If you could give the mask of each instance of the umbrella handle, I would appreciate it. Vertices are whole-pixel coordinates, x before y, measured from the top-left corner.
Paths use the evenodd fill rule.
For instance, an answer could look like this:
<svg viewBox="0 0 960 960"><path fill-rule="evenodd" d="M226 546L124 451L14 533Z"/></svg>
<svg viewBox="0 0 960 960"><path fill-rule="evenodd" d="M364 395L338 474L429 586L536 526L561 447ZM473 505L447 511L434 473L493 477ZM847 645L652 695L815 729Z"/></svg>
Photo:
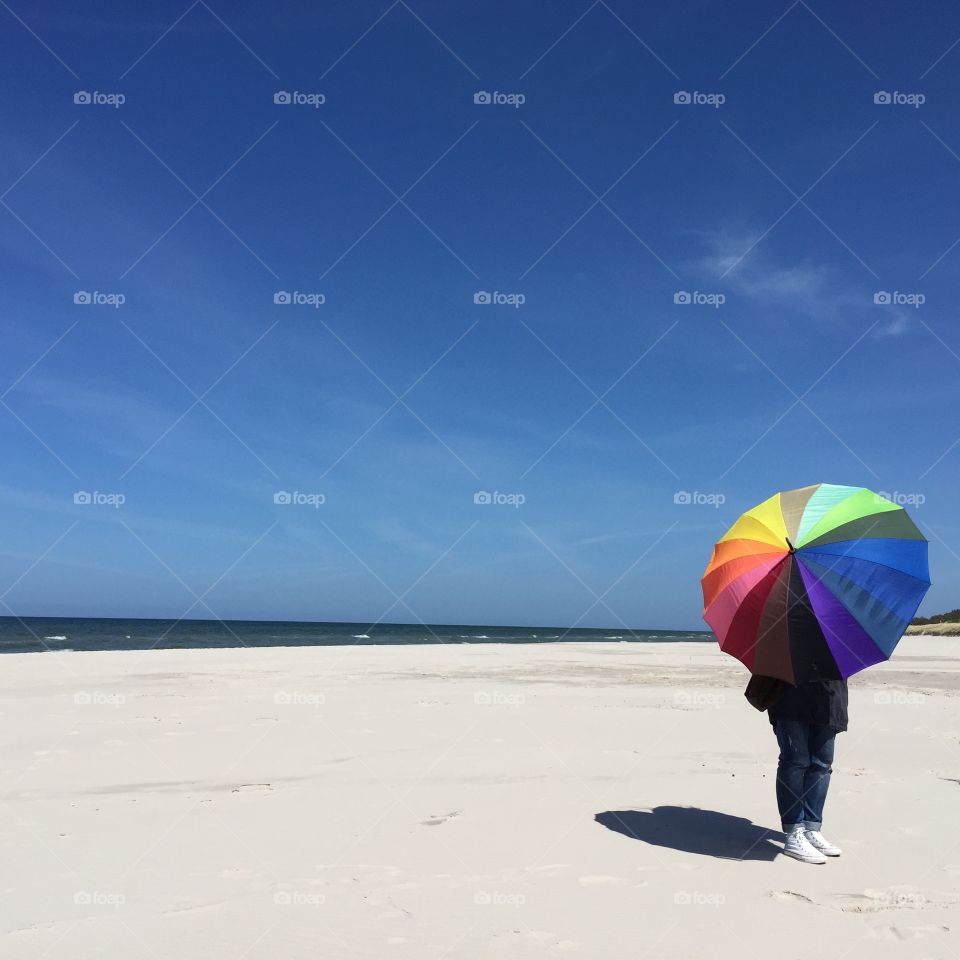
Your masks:
<svg viewBox="0 0 960 960"><path fill-rule="evenodd" d="M796 548L794 546L791 542L789 538L785 538L787 544L789 549L789 553L792 555L796 552Z"/></svg>

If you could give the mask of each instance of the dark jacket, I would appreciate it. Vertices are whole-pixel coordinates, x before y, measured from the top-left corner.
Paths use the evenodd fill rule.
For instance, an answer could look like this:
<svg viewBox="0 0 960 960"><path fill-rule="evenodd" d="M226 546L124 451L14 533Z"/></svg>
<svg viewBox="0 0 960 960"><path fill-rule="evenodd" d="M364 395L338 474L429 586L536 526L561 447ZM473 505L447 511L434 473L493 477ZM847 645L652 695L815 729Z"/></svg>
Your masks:
<svg viewBox="0 0 960 960"><path fill-rule="evenodd" d="M825 725L837 732L846 731L848 724L848 692L846 680L832 680L820 679L794 686L785 684L783 691L777 700L768 710L769 720L773 723L780 719L789 720L796 720L819 725Z"/></svg>

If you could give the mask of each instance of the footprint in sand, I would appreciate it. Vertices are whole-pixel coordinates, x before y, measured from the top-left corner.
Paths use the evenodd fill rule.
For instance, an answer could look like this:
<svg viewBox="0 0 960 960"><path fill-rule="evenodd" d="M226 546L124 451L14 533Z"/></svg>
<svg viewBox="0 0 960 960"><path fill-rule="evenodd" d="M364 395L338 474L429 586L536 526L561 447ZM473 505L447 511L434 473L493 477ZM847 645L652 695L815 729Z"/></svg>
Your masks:
<svg viewBox="0 0 960 960"><path fill-rule="evenodd" d="M772 891L770 895L773 900L784 903L798 903L815 904L814 900L802 894L787 890L782 890L778 891Z"/></svg>
<svg viewBox="0 0 960 960"><path fill-rule="evenodd" d="M262 792L271 792L273 789L272 784L268 783L252 783L248 784L241 784L235 787L230 791L233 793Z"/></svg>
<svg viewBox="0 0 960 960"><path fill-rule="evenodd" d="M923 925L901 925L885 926L881 925L870 929L867 935L875 939L901 941L919 938L930 935L936 935L949 932L951 928L947 926L931 924Z"/></svg>
<svg viewBox="0 0 960 960"><path fill-rule="evenodd" d="M424 821L421 821L421 825L433 826L442 824L453 818L458 817L461 811L455 811L442 815L433 815L428 819Z"/></svg>
<svg viewBox="0 0 960 960"><path fill-rule="evenodd" d="M554 957L565 957L580 950L581 944L576 941L562 938L554 931L512 929L494 933L489 943L499 954L501 950L505 951L502 955L509 956L514 955L518 947L533 945L537 950L539 955Z"/></svg>
<svg viewBox="0 0 960 960"><path fill-rule="evenodd" d="M531 930L525 933L525 938L528 942L532 942L552 956L562 955L579 950L580 944L576 941L565 939L561 939L557 933L550 931Z"/></svg>
<svg viewBox="0 0 960 960"><path fill-rule="evenodd" d="M558 876L572 865L564 864L550 864L539 866L525 868L527 872L536 875L534 876L553 877Z"/></svg>
<svg viewBox="0 0 960 960"><path fill-rule="evenodd" d="M213 909L217 909L228 905L233 901L227 900L218 900L205 903L187 904L170 908L162 911L162 915L166 916L187 913L191 913Z"/></svg>
<svg viewBox="0 0 960 960"><path fill-rule="evenodd" d="M602 886L615 887L619 887L627 885L629 881L620 877L605 875L587 875L577 878L580 885L586 887ZM640 886L646 885L647 881L640 881Z"/></svg>
<svg viewBox="0 0 960 960"><path fill-rule="evenodd" d="M19 936L43 933L53 930L58 925L59 921L42 921L30 925L26 927L12 929L8 931L8 936Z"/></svg>
<svg viewBox="0 0 960 960"><path fill-rule="evenodd" d="M413 918L413 913L406 909L391 903L390 907L378 914L378 919L389 920L404 920Z"/></svg>
<svg viewBox="0 0 960 960"><path fill-rule="evenodd" d="M893 910L914 910L933 909L956 905L960 900L960 896L955 894L945 895L928 893L905 887L894 887L887 889L867 889L858 894L841 894L835 897L835 906L843 912L872 913Z"/></svg>

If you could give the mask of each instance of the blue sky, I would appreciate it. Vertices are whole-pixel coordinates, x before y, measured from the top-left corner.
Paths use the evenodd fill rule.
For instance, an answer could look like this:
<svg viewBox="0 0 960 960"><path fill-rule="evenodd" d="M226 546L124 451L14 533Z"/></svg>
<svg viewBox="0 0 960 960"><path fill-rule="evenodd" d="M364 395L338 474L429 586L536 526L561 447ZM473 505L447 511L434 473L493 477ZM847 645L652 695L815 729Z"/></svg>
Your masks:
<svg viewBox="0 0 960 960"><path fill-rule="evenodd" d="M931 541L932 588L921 612L956 607L960 516L955 494L960 451L960 335L957 330L960 10L949 4L688 3L652 9L601 2L475 3L206 4L4 6L0 13L2 83L0 436L6 468L0 481L0 612L22 615L167 616L698 628L699 579L713 543L742 511L776 491L823 480L900 494ZM322 304L273 302L279 292L322 295ZM508 302L474 303L477 292L498 293Z"/></svg>

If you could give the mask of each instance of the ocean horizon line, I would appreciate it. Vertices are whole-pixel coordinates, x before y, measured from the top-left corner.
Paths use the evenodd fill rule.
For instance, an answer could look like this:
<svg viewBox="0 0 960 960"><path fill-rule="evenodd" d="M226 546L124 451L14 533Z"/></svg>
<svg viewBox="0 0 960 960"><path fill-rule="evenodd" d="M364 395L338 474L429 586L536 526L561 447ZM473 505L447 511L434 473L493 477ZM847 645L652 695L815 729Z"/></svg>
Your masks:
<svg viewBox="0 0 960 960"><path fill-rule="evenodd" d="M411 645L415 644L589 642L703 642L713 639L710 631L651 628L455 623L224 619L200 618L110 617L74 617L35 615L0 616L0 652L83 651L100 650L285 646Z"/></svg>

